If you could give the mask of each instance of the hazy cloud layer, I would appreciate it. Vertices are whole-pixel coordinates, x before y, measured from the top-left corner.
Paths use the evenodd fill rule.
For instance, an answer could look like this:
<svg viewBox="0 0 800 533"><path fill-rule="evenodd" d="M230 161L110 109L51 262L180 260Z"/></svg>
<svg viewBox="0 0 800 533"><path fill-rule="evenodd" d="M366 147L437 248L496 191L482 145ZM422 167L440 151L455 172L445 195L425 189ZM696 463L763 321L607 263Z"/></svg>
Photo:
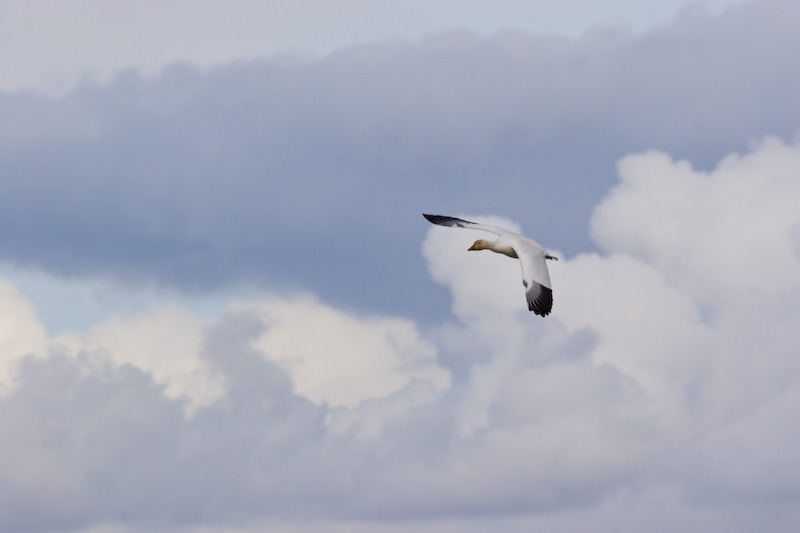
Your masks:
<svg viewBox="0 0 800 533"><path fill-rule="evenodd" d="M513 218L547 245L571 254L592 249L586 234L589 212L614 181L613 163L626 154L656 148L708 168L730 150L744 150L752 139L768 135L790 138L800 122L800 72L792 66L800 41L795 22L800 16L796 1L770 0L746 4L716 17L691 9L671 24L638 36L614 32L590 33L578 39L536 37L523 33L503 33L484 38L467 32L435 35L417 42L376 43L348 48L313 62L267 59L205 71L179 64L157 77L143 77L134 72L122 73L107 87L84 86L58 99L28 93L0 94L0 259L65 275L102 276L138 284L153 282L201 291L241 283L309 290L336 304L432 318L446 311L446 294L428 292L423 262L411 259L425 228L420 211L502 213Z"/></svg>
<svg viewBox="0 0 800 533"><path fill-rule="evenodd" d="M525 308L517 263L497 255L465 252L474 232L430 226L421 248L428 270L450 292L455 320L426 327L388 316L358 315L308 296L264 297L232 304L225 315L205 322L175 308L157 308L143 315L119 316L80 337L44 338L25 302L4 283L0 337L13 355L3 366L17 377L0 400L0 423L7 437L0 441L0 529L93 530L108 524L122 531L176 531L201 525L208 530L310 531L340 527L352 531L517 531L537 528L584 531L589 528L616 530L793 531L799 518L800 364L795 352L800 340L800 211L787 208L800 199L800 143L768 138L704 171L659 152L643 152L620 160L620 181L595 208L591 231L604 251L564 258L551 266L556 307L548 319L533 317ZM187 375L222 388L193 389ZM339 371L344 377L326 385L316 379ZM7 329L7 319L17 314L22 328ZM370 366L358 363L367 351L376 355ZM39 357L19 357L20 350L34 351ZM731 246L741 251L731 265Z"/></svg>
<svg viewBox="0 0 800 533"><path fill-rule="evenodd" d="M265 55L300 53L311 57L357 42L370 42L391 38L415 38L453 28L469 28L483 35L510 27L551 34L576 36L595 26L612 26L644 30L672 19L678 12L693 4L692 0L660 0L656 2L638 2L630 0L563 0L555 4L546 0L457 0L384 0L379 3L368 0L339 0L334 3L315 0L295 0L289 3L279 0L228 0L222 8L217 0L187 0L126 2L119 0L78 0L80 5L54 0L7 0L1 5L0 30L7 50L0 65L0 90L38 88L63 92L86 79L106 80L118 71L133 66L153 74L171 63L184 61L203 66L218 65ZM739 4L747 0L703 0L703 6L718 12L727 6ZM107 46L111 42L125 42L125 46Z"/></svg>

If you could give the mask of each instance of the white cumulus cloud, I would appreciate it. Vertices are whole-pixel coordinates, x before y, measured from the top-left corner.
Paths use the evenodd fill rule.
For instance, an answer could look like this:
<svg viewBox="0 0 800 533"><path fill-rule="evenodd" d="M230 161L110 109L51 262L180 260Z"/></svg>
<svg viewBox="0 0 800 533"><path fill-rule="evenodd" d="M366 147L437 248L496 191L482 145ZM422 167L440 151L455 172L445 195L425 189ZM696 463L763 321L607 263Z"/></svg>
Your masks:
<svg viewBox="0 0 800 533"><path fill-rule="evenodd" d="M709 172L695 170L688 161L673 161L667 154L652 152L629 156L621 160L618 166L621 182L595 211L592 223L592 233L596 241L606 250L630 255L647 261L664 273L673 285L687 291L701 302L714 303L719 297L759 301L761 293L768 292L770 297L797 289L800 279L800 217L797 200L800 195L800 155L795 144L787 144L776 138L765 138L747 155L731 154Z"/></svg>
<svg viewBox="0 0 800 533"><path fill-rule="evenodd" d="M412 379L428 380L438 389L448 388L450 380L448 372L435 362L436 347L422 336L412 321L383 317L360 317L323 304L312 297L300 297L293 299L267 298L262 300L240 303L232 308L240 312L247 311L258 317L264 325L264 331L251 343L254 348L285 371L292 379L294 391L318 403L326 403L332 406L356 406L366 399L383 397L403 389Z"/></svg>

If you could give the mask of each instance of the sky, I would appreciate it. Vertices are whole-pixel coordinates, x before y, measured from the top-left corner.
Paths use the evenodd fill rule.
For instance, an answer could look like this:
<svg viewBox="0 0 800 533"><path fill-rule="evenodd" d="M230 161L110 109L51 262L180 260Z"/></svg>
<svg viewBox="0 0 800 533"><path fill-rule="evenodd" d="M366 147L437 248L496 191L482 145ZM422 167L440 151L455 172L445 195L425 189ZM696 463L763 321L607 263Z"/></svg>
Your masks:
<svg viewBox="0 0 800 533"><path fill-rule="evenodd" d="M274 532L683 531L795 531L800 512L800 204L800 69L796 67L800 5L792 0L686 1L571 0L567 2L472 1L128 2L5 1L0 8L0 497L0 530L95 533ZM546 319L527 312L518 263L500 255L465 250L482 232L430 225L423 211L499 225L538 238L560 261L549 263L555 307Z"/></svg>

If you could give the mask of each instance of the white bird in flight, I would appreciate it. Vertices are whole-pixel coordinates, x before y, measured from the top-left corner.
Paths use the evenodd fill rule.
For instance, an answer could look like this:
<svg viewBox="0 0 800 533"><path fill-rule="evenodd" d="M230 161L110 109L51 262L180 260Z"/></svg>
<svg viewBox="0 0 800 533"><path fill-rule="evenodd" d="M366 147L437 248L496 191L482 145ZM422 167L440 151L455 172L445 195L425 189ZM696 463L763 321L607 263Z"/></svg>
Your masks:
<svg viewBox="0 0 800 533"><path fill-rule="evenodd" d="M559 260L554 256L550 255L547 251L538 241L496 226L480 224L449 216L423 214L424 217L433 224L450 227L457 227L487 231L499 236L494 242L481 239L476 241L467 251L488 249L520 260L522 271L523 284L526 289L526 296L529 310L543 317L551 312L553 300L550 279L546 263L546 259Z"/></svg>

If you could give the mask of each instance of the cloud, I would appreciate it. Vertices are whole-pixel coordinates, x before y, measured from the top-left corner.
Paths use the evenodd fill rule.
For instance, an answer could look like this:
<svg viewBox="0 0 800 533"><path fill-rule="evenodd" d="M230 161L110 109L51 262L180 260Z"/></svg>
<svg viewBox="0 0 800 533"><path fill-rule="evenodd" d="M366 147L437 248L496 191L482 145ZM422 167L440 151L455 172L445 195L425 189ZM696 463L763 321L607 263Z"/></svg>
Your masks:
<svg viewBox="0 0 800 533"><path fill-rule="evenodd" d="M164 393L170 399L186 399L189 412L220 398L225 392L224 380L201 358L204 321L174 305L165 305L143 312L129 313L122 316L117 316L91 327L85 334L63 333L52 342L61 351L73 354L100 352L116 365L129 365L149 373L155 383L164 386Z"/></svg>
<svg viewBox="0 0 800 533"><path fill-rule="evenodd" d="M526 311L517 262L494 254L467 253L472 231L431 226L421 247L434 283L443 284L452 297L453 318L426 328L406 319L353 313L307 295L269 295L233 303L223 315L204 322L172 306L116 317L84 334L47 340L39 357L14 357L17 379L0 399L0 423L13 438L0 441L0 496L5 506L0 527L89 530L112 523L127 531L204 527L211 531L332 529L392 531L412 523L423 531L553 529L584 532L587 527L632 531L657 522L657 530L749 531L759 523L774 531L792 531L797 519L800 369L797 357L800 284L796 235L800 213L787 207L799 199L800 144L765 138L744 154L727 156L708 172L654 151L622 158L619 182L595 208L591 230L604 251L564 256L551 266L555 302L553 313L543 320ZM753 294L748 276L737 278L707 267L726 264L728 242L748 246L771 239L762 249L786 264L764 269L771 279ZM16 343L34 351L43 344L31 314ZM31 308L10 287L0 300L9 317ZM765 258L746 254L730 268L746 274ZM463 215L516 228L511 220ZM198 386L221 383L222 391ZM198 403L196 393L213 391Z"/></svg>
<svg viewBox="0 0 800 533"><path fill-rule="evenodd" d="M590 1L573 0L554 6L548 2L484 1L459 1L455 10L453 2L397 1L386 0L379 6L365 0L342 0L334 4L297 0L290 5L275 1L230 1L228 9L221 12L213 1L175 1L162 6L147 1L130 5L84 0L79 10L65 8L58 2L43 0L37 3L13 2L6 6L0 28L9 47L20 51L0 66L0 88L6 90L38 88L63 91L89 78L106 79L121 69L136 66L151 74L174 62L190 62L206 67L269 54L323 54L354 42L369 42L391 38L412 38L455 28L468 28L485 35L511 26L541 32L575 35L595 26L613 24L639 29L648 28L672 18L689 1L685 0L663 0L656 5L619 0ZM739 4L742 0L714 0L705 4L718 11L727 6ZM115 40L124 40L129 46L109 49L105 44Z"/></svg>
<svg viewBox="0 0 800 533"><path fill-rule="evenodd" d="M68 277L106 277L138 287L156 284L201 292L244 285L263 290L307 290L338 306L433 319L447 310L447 294L427 292L425 266L415 253L425 227L419 211L505 213L570 254L593 248L585 232L590 211L614 183L613 162L626 154L657 148L706 168L731 150L744 150L751 139L771 134L788 140L800 122L796 104L800 83L791 52L800 45L793 25L796 2L773 0L744 4L718 15L693 10L669 24L638 35L597 31L572 39L505 31L484 37L470 32L436 33L417 41L377 42L346 48L309 62L267 58L206 69L176 64L154 77L123 71L107 86L84 85L58 99L26 93L0 94L0 172L0 260Z"/></svg>
<svg viewBox="0 0 800 533"><path fill-rule="evenodd" d="M449 374L435 363L436 348L432 343L422 338L416 326L410 321L389 318L359 317L334 309L308 297L289 300L270 299L256 302L244 302L233 307L236 311L253 313L265 326L265 330L253 343L253 347L292 376L294 391L318 403L355 407L366 399L383 397L404 389L412 379L429 381L436 389L447 389L450 381Z"/></svg>
<svg viewBox="0 0 800 533"><path fill-rule="evenodd" d="M47 338L44 328L37 318L34 309L16 289L13 285L5 280L0 279L0 394L13 385L16 365L24 357L41 352L47 344Z"/></svg>
<svg viewBox="0 0 800 533"><path fill-rule="evenodd" d="M325 305L309 295L289 299L270 297L231 304L228 312L249 317L264 329L251 342L252 351L283 370L291 379L293 392L318 404L354 407L367 399L385 397L401 390L414 380L428 381L437 390L448 389L450 382L449 372L436 364L436 345L422 337L416 325L410 321L386 317L360 317ZM228 386L223 372L205 356L208 327L213 329L215 321L200 318L174 304L162 304L146 310L123 313L93 326L83 334L65 332L48 341L30 306L6 283L6 296L1 300L7 309L9 331L3 337L5 388L13 387L13 375L20 360L29 355L45 356L49 351L76 358L86 357L116 366L130 366L148 374L169 399L184 402L187 415L191 416L200 408L218 401L226 394Z"/></svg>
<svg viewBox="0 0 800 533"><path fill-rule="evenodd" d="M703 302L716 300L726 295L738 298L745 295L756 304L760 293L780 294L794 290L800 276L798 258L798 221L794 201L800 193L800 186L795 177L800 168L800 159L794 145L788 145L776 138L767 138L759 143L749 155L729 155L710 172L697 171L686 161L672 161L667 154L651 153L625 157L619 164L620 183L594 214L592 230L594 238L604 248L644 259L669 275L676 286L689 289ZM716 217L709 216L709 211L719 213Z"/></svg>

